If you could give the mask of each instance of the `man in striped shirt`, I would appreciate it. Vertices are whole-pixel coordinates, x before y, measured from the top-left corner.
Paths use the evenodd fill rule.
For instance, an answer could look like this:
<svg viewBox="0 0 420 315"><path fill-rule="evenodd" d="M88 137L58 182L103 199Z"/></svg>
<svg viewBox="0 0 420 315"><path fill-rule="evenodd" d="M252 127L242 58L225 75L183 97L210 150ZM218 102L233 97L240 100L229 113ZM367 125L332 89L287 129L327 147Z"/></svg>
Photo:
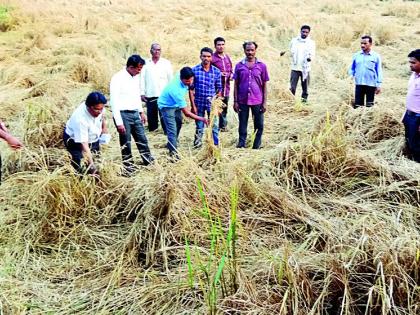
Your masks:
<svg viewBox="0 0 420 315"><path fill-rule="evenodd" d="M213 52L211 48L205 47L201 49L200 54L201 63L192 68L194 75L194 82L189 92L190 99L193 113L196 113L198 116L205 117L206 114L210 120L211 105L211 101L214 96L221 96L222 87L221 80L221 71L211 64L212 56ZM196 149L202 146L202 139L204 132L204 125L203 121L196 121L196 130L194 142L193 144ZM214 144L218 146L218 138L219 126L218 117L213 121L212 131Z"/></svg>

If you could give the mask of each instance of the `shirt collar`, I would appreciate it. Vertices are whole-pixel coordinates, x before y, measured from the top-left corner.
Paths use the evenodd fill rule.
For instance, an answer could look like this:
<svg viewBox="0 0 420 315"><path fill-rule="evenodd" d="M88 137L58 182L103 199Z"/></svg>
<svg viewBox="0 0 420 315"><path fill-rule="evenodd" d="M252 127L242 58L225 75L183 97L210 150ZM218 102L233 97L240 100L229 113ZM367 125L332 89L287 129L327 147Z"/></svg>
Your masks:
<svg viewBox="0 0 420 315"><path fill-rule="evenodd" d="M246 58L242 59L241 63L244 64L246 64ZM260 61L259 61L256 57L255 60L255 64L260 63L262 62Z"/></svg>
<svg viewBox="0 0 420 315"><path fill-rule="evenodd" d="M374 51L373 53L373 50L370 50L367 54L362 51L364 50L360 50L360 54L363 55L364 54L369 55L373 55Z"/></svg>

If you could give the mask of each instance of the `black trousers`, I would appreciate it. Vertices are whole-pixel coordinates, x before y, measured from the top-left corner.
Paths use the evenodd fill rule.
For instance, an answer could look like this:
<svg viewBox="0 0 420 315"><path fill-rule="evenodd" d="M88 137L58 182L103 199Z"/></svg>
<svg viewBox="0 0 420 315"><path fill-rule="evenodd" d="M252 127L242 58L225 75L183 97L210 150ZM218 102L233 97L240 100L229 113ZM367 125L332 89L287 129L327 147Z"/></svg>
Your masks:
<svg viewBox="0 0 420 315"><path fill-rule="evenodd" d="M302 81L303 77L302 71L297 71L293 70L291 71L290 82L290 91L291 91L293 95L295 95L297 86L299 79L301 80L302 94L302 96L301 96L303 100L307 100L308 96L308 88L310 80L310 73L308 73L307 77L304 81L303 79Z"/></svg>
<svg viewBox="0 0 420 315"><path fill-rule="evenodd" d="M151 155L143 124L140 118L139 111L135 110L131 111L125 110L121 111L121 115L126 132L123 134L119 133L119 138L121 149L123 164L126 170L130 172L133 171L134 166L131 148L131 136L133 136L134 140L142 159L144 165L148 165L153 161L153 157Z"/></svg>
<svg viewBox="0 0 420 315"><path fill-rule="evenodd" d="M84 169L81 165L81 161L83 158L83 152L81 143L76 143L64 130L63 137L63 141L66 148L71 155L72 161L71 159L71 164L77 172L82 173L84 173ZM89 147L93 155L99 153L100 149L99 140L97 141L89 144Z"/></svg>
<svg viewBox="0 0 420 315"><path fill-rule="evenodd" d="M148 130L150 131L154 131L158 129L159 123L159 118L164 132L166 135L166 130L164 121L162 117L161 113L158 108L158 102L157 104L158 98L156 97L152 97L150 98L146 98L147 115L148 125Z"/></svg>
<svg viewBox="0 0 420 315"><path fill-rule="evenodd" d="M374 105L374 99L375 95L376 87L369 86L363 85L356 85L355 88L355 107L364 106L365 104L365 97L366 99L366 107L370 107Z"/></svg>
<svg viewBox="0 0 420 315"><path fill-rule="evenodd" d="M219 127L220 129L228 127L227 126L227 118L228 106L229 96L227 96L223 98L223 102L226 106L222 109L222 112L219 117Z"/></svg>
<svg viewBox="0 0 420 315"><path fill-rule="evenodd" d="M420 133L419 129L420 125L420 115L412 112L406 111L403 119L403 123L405 127L405 134L406 144L408 148L409 158L410 158L420 163Z"/></svg>
<svg viewBox="0 0 420 315"><path fill-rule="evenodd" d="M253 117L255 137L253 144L253 149L260 149L264 125L264 113L260 110L262 110L262 105L251 105L239 104L239 110L238 114L239 118L239 139L237 147L240 148L244 148L246 144L247 133L247 129L249 114L250 109Z"/></svg>

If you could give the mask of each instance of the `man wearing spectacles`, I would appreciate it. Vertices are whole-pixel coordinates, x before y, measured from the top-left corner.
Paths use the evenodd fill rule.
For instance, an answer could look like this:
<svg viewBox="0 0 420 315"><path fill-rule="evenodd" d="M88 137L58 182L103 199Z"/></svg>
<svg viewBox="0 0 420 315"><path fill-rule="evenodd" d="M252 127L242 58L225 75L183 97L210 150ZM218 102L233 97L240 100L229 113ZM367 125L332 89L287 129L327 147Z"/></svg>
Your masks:
<svg viewBox="0 0 420 315"><path fill-rule="evenodd" d="M111 107L115 124L118 131L123 163L125 170L125 175L129 176L134 172L135 168L132 155L131 146L131 138L132 136L138 149L144 165L149 165L154 159L151 155L144 129L144 125L147 121L146 117L142 108L140 86L140 73L146 61L138 55L133 55L128 58L125 68L114 74L111 80L110 87L110 97Z"/></svg>

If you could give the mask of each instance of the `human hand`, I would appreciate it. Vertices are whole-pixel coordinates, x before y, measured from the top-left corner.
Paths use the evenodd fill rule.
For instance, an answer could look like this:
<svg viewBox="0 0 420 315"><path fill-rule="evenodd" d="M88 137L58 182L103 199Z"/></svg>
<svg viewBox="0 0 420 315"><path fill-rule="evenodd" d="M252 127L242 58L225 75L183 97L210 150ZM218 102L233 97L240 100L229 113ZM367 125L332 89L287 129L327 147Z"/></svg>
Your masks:
<svg viewBox="0 0 420 315"><path fill-rule="evenodd" d="M233 108L236 113L240 112L239 111L239 104L236 102L235 101Z"/></svg>
<svg viewBox="0 0 420 315"><path fill-rule="evenodd" d="M147 100L145 96L146 95L141 95L141 100L146 103L147 101Z"/></svg>
<svg viewBox="0 0 420 315"><path fill-rule="evenodd" d="M146 124L147 122L147 118L145 114L143 113L145 112L140 112L140 118L143 124Z"/></svg>
<svg viewBox="0 0 420 315"><path fill-rule="evenodd" d="M265 103L263 104L262 105L260 111L263 113L265 113L267 109L267 107Z"/></svg>
<svg viewBox="0 0 420 315"><path fill-rule="evenodd" d="M205 118L202 118L202 120L207 127L209 124L209 119Z"/></svg>
<svg viewBox="0 0 420 315"><path fill-rule="evenodd" d="M125 125L117 125L117 130L120 134L124 134L126 131L125 127L123 126Z"/></svg>
<svg viewBox="0 0 420 315"><path fill-rule="evenodd" d="M377 94L381 93L381 88L380 87L376 87L375 92L375 94Z"/></svg>
<svg viewBox="0 0 420 315"><path fill-rule="evenodd" d="M10 135L6 138L5 139L9 146L13 149L19 149L23 147L23 144L15 137Z"/></svg>

